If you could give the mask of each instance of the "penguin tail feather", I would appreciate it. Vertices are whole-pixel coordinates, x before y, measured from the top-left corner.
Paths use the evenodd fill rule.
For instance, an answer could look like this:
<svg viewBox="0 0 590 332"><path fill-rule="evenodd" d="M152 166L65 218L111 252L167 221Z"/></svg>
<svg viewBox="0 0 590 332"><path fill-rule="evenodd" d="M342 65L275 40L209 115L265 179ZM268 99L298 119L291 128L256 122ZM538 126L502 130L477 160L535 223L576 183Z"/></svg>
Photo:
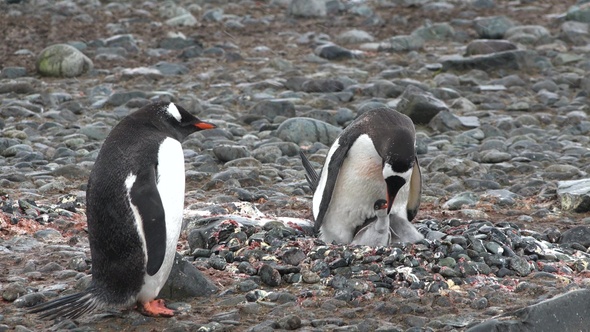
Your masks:
<svg viewBox="0 0 590 332"><path fill-rule="evenodd" d="M318 173L315 170L311 164L309 160L301 150L299 152L301 160L302 160L302 164L306 172L305 177L309 185L313 192L317 187L317 186L319 179Z"/></svg>
<svg viewBox="0 0 590 332"><path fill-rule="evenodd" d="M50 301L33 306L29 311L31 313L39 313L39 317L43 319L49 319L53 320L58 318L75 319L100 307L102 304L92 292L91 290L85 290L85 291L67 296L58 298Z"/></svg>

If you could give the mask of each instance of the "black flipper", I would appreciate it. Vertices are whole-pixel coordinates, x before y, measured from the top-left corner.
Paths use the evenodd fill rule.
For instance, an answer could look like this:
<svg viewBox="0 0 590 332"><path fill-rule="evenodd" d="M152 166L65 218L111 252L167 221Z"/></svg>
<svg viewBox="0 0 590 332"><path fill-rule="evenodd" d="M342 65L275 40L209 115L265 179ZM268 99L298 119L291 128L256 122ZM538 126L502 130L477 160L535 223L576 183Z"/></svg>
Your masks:
<svg viewBox="0 0 590 332"><path fill-rule="evenodd" d="M146 167L138 175L130 191L131 202L135 205L142 219L148 257L146 270L149 275L153 275L157 273L163 262L166 252L166 226L165 213L157 187L156 168Z"/></svg>
<svg viewBox="0 0 590 332"><path fill-rule="evenodd" d="M31 313L40 313L39 317L45 319L49 319L53 320L58 318L75 319L87 313L92 311L98 307L102 306L102 304L92 292L92 288L85 291L56 299L33 306L29 311Z"/></svg>
<svg viewBox="0 0 590 332"><path fill-rule="evenodd" d="M311 164L309 160L301 150L299 152L301 160L302 160L302 164L306 172L305 176L308 183L311 189L315 192L316 189L318 184L319 178L319 176Z"/></svg>
<svg viewBox="0 0 590 332"><path fill-rule="evenodd" d="M336 149L330 158L330 160L327 160L328 164L326 181L322 195L322 198L318 215L314 223L314 231L317 233L322 225L324 216L327 212L339 174L339 172L344 161L347 156L349 150L359 134L352 136L345 136L347 135L340 136L337 140L339 146Z"/></svg>

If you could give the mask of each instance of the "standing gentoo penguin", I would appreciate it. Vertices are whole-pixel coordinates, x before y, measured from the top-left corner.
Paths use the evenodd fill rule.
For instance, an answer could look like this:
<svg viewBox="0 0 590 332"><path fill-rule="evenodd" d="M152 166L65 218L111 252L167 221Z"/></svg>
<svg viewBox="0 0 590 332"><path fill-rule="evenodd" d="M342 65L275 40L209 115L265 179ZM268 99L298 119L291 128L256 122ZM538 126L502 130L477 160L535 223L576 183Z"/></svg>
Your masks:
<svg viewBox="0 0 590 332"><path fill-rule="evenodd" d="M410 222L416 215L420 204L421 188L421 174L415 150L415 128L410 118L392 109L381 108L365 112L351 123L340 135L332 145L327 155L326 160L319 177L311 173L311 165L304 163L307 173L308 182L316 182L313 199L313 213L315 221L314 230L320 233L320 239L328 243L335 242L343 244L351 243L355 235L355 229L369 219L375 216L374 202L386 197L386 212L390 220L390 226L396 236L390 241L415 242L423 238Z"/></svg>
<svg viewBox="0 0 590 332"><path fill-rule="evenodd" d="M114 128L106 139L99 153L89 178L87 192L87 220L92 262L92 281L87 289L79 293L56 299L32 308L32 312L39 313L41 317L54 319L60 317L74 319L97 308L105 306L130 306L136 302L141 312L151 316L173 316L173 311L165 307L162 300L154 300L167 280L172 267L182 223L185 183L184 158L181 142L190 134L200 130L215 128L213 124L201 121L181 107L169 102L157 102L145 106L121 120Z"/></svg>

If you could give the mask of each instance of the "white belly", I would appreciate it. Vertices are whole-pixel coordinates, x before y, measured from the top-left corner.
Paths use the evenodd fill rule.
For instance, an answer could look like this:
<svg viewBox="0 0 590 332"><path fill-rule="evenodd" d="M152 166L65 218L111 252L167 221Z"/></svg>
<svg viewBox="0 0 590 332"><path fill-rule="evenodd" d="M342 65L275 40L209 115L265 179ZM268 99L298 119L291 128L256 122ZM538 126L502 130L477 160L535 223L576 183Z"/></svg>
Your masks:
<svg viewBox="0 0 590 332"><path fill-rule="evenodd" d="M184 204L185 179L184 160L183 150L181 144L177 140L170 138L166 138L160 146L158 157L158 163L157 186L165 213L166 227L166 253L160 270L155 274L151 276L146 274L144 278L144 284L138 296L138 302L143 303L153 300L158 294L166 282L172 267L176 251L176 247L181 230Z"/></svg>

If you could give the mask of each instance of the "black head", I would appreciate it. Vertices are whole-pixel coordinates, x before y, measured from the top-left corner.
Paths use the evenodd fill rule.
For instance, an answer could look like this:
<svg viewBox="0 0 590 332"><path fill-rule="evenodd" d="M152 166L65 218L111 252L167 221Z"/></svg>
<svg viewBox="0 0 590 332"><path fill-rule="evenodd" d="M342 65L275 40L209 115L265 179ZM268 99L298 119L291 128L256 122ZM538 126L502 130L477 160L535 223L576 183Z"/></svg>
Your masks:
<svg viewBox="0 0 590 332"><path fill-rule="evenodd" d="M156 102L143 107L132 115L135 118L147 121L157 128L165 132L172 137L180 141L182 141L189 135L197 131L216 128L214 124L203 122L180 106L170 102Z"/></svg>
<svg viewBox="0 0 590 332"><path fill-rule="evenodd" d="M378 199L374 204L374 210L376 211L380 210L388 208L387 207L387 200L382 199Z"/></svg>

